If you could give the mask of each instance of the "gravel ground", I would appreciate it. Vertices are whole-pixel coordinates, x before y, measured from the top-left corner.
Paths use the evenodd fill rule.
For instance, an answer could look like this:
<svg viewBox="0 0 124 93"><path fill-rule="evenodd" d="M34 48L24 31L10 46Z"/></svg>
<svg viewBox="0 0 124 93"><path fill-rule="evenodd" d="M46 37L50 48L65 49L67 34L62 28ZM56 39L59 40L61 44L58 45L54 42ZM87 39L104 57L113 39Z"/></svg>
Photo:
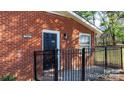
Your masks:
<svg viewBox="0 0 124 93"><path fill-rule="evenodd" d="M106 75L104 77L100 77L96 79L99 81L124 81L124 71L120 71L117 73L110 73Z"/></svg>
<svg viewBox="0 0 124 93"><path fill-rule="evenodd" d="M105 69L101 67L95 66L94 67L90 69L90 73L88 74L91 75L87 78L85 79L92 81L123 81L124 79L124 70L118 69L109 68Z"/></svg>
<svg viewBox="0 0 124 93"><path fill-rule="evenodd" d="M102 67L96 66L91 66L93 67L87 68L84 70L86 71L85 74L86 72L85 76L85 80L88 81L123 81L124 79L124 71L119 69L115 69L109 68L106 69ZM61 73L61 76L59 72L59 80L62 81L60 80L65 81L80 81L81 79L81 71L73 70L73 71L71 70L67 70L69 71L65 71ZM45 76L41 78L43 79L41 80L48 81L54 80L54 74L50 72L43 75Z"/></svg>

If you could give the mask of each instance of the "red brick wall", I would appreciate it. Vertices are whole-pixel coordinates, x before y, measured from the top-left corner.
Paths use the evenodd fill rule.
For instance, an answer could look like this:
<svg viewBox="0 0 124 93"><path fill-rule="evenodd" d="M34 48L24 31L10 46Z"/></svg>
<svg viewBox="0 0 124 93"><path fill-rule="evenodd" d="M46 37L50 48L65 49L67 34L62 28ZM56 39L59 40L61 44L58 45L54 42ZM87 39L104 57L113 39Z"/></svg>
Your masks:
<svg viewBox="0 0 124 93"><path fill-rule="evenodd" d="M4 75L9 73L15 75L17 78L17 80L33 80L33 51L36 50L41 50L41 44L42 40L41 35L43 29L57 30L60 31L61 41L61 48L75 48L80 46L78 45L79 39L79 32L81 32L88 33L92 35L92 48L94 45L94 33L82 25L72 19L60 16L46 12L0 12L0 76ZM65 33L65 32L69 34L69 38L66 42L63 38L63 33ZM32 38L23 38L23 34L24 36L26 34L31 34L32 36Z"/></svg>

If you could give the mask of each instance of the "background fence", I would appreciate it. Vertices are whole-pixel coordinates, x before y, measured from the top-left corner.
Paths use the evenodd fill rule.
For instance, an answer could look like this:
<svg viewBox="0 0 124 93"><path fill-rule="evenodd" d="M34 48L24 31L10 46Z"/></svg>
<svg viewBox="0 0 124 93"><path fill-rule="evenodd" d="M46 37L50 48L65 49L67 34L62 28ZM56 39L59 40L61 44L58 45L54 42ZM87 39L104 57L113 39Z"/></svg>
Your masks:
<svg viewBox="0 0 124 93"><path fill-rule="evenodd" d="M123 60L124 56L123 58L124 54L124 48L121 46L108 46L106 47L96 47L95 50L95 58L94 56L95 60L96 61L94 61L96 65L100 65L98 66L102 65L101 66L105 65L105 67L118 68L123 68Z"/></svg>

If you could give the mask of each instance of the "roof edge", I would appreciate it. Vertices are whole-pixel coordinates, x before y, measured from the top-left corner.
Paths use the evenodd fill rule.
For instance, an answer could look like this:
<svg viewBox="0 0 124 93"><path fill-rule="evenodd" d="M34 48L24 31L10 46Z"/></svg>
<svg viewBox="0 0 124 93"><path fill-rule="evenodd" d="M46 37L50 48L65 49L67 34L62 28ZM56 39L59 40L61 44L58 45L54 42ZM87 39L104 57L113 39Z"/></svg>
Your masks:
<svg viewBox="0 0 124 93"><path fill-rule="evenodd" d="M103 33L102 30L101 30L93 25L93 24L90 23L80 16L72 11L46 11L50 13L51 13L62 16L74 19L76 21L82 24L86 27L90 29L92 31L100 35Z"/></svg>
<svg viewBox="0 0 124 93"><path fill-rule="evenodd" d="M87 27L91 30L98 34L102 34L103 33L102 30L98 29L97 27L90 23L86 20L80 16L75 13L71 11L66 11L69 13L73 16L77 18L78 20L79 18L79 22Z"/></svg>

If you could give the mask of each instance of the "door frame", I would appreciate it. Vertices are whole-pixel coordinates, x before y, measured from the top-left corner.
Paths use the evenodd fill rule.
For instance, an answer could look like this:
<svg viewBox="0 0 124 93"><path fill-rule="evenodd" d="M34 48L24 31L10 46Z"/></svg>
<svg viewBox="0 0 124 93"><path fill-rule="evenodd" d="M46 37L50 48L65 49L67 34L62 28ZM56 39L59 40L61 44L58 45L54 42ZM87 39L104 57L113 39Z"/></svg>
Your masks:
<svg viewBox="0 0 124 93"><path fill-rule="evenodd" d="M43 36L44 38L44 33L50 33L58 35L57 36L57 49L59 50L60 49L60 31L53 30L43 29L42 32L42 50L44 50L44 40ZM60 64L60 51L59 51L58 52L58 56L57 54L58 60L58 70L60 70L61 69Z"/></svg>

